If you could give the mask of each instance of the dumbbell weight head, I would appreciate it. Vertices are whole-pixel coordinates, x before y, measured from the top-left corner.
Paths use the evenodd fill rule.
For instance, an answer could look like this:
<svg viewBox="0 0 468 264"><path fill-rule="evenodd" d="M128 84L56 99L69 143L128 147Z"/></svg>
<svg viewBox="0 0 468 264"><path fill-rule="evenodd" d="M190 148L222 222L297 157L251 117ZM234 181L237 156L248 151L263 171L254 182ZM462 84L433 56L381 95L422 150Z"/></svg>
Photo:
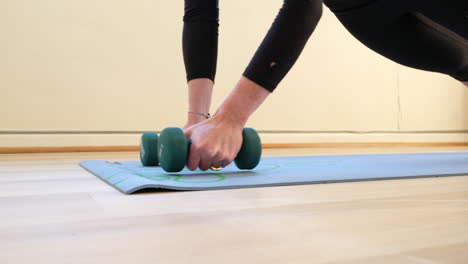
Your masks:
<svg viewBox="0 0 468 264"><path fill-rule="evenodd" d="M175 127L166 128L161 132L159 142L159 158L160 164L163 169L168 172L178 172L182 170L185 166L187 160L190 147L190 141L186 138L182 129Z"/></svg>
<svg viewBox="0 0 468 264"><path fill-rule="evenodd" d="M146 132L141 136L140 147L140 160L144 167L145 166L157 166L159 165L158 156L158 137L157 133L151 132Z"/></svg>
<svg viewBox="0 0 468 264"><path fill-rule="evenodd" d="M248 170L254 169L260 161L262 150L261 141L259 136L257 132L252 128L244 128L242 133L243 139L242 146L234 161L236 165L239 169Z"/></svg>

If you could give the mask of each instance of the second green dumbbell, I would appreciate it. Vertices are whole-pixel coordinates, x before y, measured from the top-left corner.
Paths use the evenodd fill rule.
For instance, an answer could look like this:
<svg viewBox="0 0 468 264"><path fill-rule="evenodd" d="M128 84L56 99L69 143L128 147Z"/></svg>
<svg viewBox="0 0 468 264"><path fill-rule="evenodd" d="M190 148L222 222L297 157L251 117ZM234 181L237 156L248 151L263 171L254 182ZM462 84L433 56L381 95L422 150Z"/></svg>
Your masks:
<svg viewBox="0 0 468 264"><path fill-rule="evenodd" d="M153 132L146 132L141 136L140 149L140 160L144 167L145 166L158 166L159 164L158 153L158 137L157 133Z"/></svg>
<svg viewBox="0 0 468 264"><path fill-rule="evenodd" d="M191 143L190 139L186 138L181 128L171 127L163 130L160 135L158 142L158 156L161 167L168 172L179 172L184 168L189 154ZM244 128L242 133L243 141L241 148L234 161L236 165L239 169L248 170L255 168L258 164L260 160L262 151L260 138L255 130L251 128Z"/></svg>

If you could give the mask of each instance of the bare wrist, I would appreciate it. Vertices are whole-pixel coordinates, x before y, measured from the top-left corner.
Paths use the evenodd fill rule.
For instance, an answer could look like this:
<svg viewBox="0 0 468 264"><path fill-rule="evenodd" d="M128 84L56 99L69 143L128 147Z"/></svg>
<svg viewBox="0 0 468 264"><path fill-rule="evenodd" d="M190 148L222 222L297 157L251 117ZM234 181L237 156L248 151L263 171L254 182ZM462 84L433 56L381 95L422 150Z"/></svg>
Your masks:
<svg viewBox="0 0 468 264"><path fill-rule="evenodd" d="M207 116L206 118L205 116L190 112L188 112L187 121L187 125L194 125L196 124L204 121L207 120Z"/></svg>
<svg viewBox="0 0 468 264"><path fill-rule="evenodd" d="M219 124L221 124L226 125L231 127L240 128L240 129L244 127L248 119L248 116L247 118L242 116L236 115L231 112L227 111L222 111L222 110L217 112L213 115L212 119Z"/></svg>

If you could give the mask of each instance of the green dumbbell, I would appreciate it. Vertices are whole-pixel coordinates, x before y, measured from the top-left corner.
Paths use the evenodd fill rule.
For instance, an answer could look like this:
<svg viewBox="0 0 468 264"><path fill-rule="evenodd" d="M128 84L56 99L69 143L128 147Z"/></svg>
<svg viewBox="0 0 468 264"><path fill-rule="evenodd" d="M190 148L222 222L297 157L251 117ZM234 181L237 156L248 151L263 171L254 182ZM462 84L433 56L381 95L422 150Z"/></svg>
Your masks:
<svg viewBox="0 0 468 264"><path fill-rule="evenodd" d="M174 127L164 129L161 133L158 144L159 152L159 156L158 154L160 164L163 169L168 172L179 172L184 168L189 154L191 143L190 139L186 138L182 129ZM262 151L260 138L255 130L251 128L244 128L242 133L243 141L241 148L234 161L236 165L239 169L248 170L255 168L259 163Z"/></svg>
<svg viewBox="0 0 468 264"><path fill-rule="evenodd" d="M158 153L158 137L157 133L153 132L146 132L141 136L140 147L140 160L144 167L145 166L158 166L159 164Z"/></svg>

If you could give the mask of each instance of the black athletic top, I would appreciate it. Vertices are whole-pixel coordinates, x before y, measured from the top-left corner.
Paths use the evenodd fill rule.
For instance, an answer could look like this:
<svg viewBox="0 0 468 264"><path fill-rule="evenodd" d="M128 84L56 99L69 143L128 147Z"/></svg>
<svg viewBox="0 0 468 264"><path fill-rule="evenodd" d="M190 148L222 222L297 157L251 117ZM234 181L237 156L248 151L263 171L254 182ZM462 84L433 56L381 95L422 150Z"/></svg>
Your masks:
<svg viewBox="0 0 468 264"><path fill-rule="evenodd" d="M468 81L468 0L325 0L325 4L331 9L348 31L369 48L398 63L419 69L444 73L462 81ZM271 92L275 89L295 63L316 26L322 14L322 0L284 0L283 5L266 36L247 67L243 75ZM183 38L183 53L188 80L199 78L209 78L214 81L216 70L219 17L218 0L185 0L185 8Z"/></svg>
<svg viewBox="0 0 468 264"><path fill-rule="evenodd" d="M322 12L322 2L317 0L285 0L272 26L244 73L246 77L268 90L273 91L295 63L318 22ZM199 78L209 78L214 81L216 70L219 13L218 0L185 0L185 8L183 38L183 49L184 59L188 80Z"/></svg>

